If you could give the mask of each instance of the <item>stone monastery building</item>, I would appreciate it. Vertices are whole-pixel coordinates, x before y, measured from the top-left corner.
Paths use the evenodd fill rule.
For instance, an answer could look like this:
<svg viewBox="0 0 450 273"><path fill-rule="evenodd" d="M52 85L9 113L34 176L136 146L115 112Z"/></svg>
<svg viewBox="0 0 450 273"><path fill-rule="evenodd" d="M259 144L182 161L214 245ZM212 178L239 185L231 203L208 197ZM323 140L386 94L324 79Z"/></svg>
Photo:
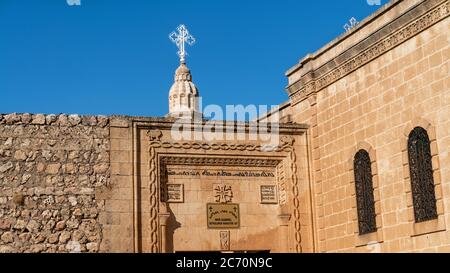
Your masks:
<svg viewBox="0 0 450 273"><path fill-rule="evenodd" d="M149 117L18 114L0 114L0 252L250 252L450 252L450 0L393 0L352 29L314 53L306 56L287 71L289 100L280 106L279 117L274 111L254 122L212 122L203 119L198 102L200 95L184 59L176 71L174 83L169 93L169 114L162 118ZM209 140L205 136L226 135L230 137ZM183 128L184 138L174 133L174 128ZM268 145L266 139L275 135L277 140Z"/></svg>

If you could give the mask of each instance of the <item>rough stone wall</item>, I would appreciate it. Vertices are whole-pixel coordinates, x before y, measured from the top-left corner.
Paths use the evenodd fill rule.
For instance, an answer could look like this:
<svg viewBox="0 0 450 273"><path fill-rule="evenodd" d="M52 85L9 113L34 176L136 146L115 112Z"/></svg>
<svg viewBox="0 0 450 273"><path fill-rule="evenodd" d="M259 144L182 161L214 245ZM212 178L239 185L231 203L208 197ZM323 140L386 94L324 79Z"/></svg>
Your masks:
<svg viewBox="0 0 450 273"><path fill-rule="evenodd" d="M110 184L110 161L109 118L100 116L54 115L8 114L10 115L0 115L0 253L15 252L98 252L102 238L102 228L99 215L104 211L105 200L96 200L96 192L105 188Z"/></svg>

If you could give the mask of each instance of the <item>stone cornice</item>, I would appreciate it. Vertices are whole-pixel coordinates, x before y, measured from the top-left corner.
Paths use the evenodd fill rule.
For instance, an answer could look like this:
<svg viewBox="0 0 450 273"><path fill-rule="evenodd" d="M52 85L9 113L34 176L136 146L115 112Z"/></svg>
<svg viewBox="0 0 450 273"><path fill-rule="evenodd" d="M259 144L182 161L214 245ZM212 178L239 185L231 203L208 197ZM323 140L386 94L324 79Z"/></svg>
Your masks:
<svg viewBox="0 0 450 273"><path fill-rule="evenodd" d="M378 17L382 16L386 13L393 9L404 1L412 1L410 0L391 0L371 15L366 18L355 26L349 31L347 31L336 38L312 54L310 53L301 58L299 62L295 65L287 70L284 74L288 77L293 74L297 71L302 68L307 64L317 59L334 47L335 47L354 36L354 34L364 28L368 25L377 20Z"/></svg>
<svg viewBox="0 0 450 273"><path fill-rule="evenodd" d="M151 148L156 149L162 148L163 149L191 150L214 151L223 151L246 152L290 152L295 141L295 137L285 135L280 137L280 141L279 145L269 145L253 144L223 143L201 142L190 141L180 142L176 142L164 141L161 139L163 135L162 131L157 129L155 130L148 130L147 133Z"/></svg>
<svg viewBox="0 0 450 273"><path fill-rule="evenodd" d="M215 128L214 132L220 132L220 128L223 133L241 133L260 132L258 128L262 128L261 132L265 132L270 133L278 131L280 135L301 135L305 133L309 126L305 124L287 123L278 123L252 122L218 121L205 121L201 122L190 122L182 123L184 128L193 131L203 131L207 126ZM132 123L136 126L141 129L156 130L154 129L165 130L171 130L177 120L171 119L141 118L133 118L131 119L122 119L123 122ZM116 122L116 119L112 119L112 128ZM279 128L271 130L274 126Z"/></svg>
<svg viewBox="0 0 450 273"><path fill-rule="evenodd" d="M167 165L175 165L214 166L234 166L257 167L266 167L275 168L281 161L281 159L271 159L251 158L247 157L243 158L229 157L209 157L205 156L201 157L191 157L169 156L163 156L160 160L161 163Z"/></svg>
<svg viewBox="0 0 450 273"><path fill-rule="evenodd" d="M96 116L92 115L64 114L42 114L20 113L11 113L9 114L0 114L0 124L9 125L34 126L52 126L71 127L80 125L89 126L94 126L105 127L109 125L109 117L100 115Z"/></svg>
<svg viewBox="0 0 450 273"><path fill-rule="evenodd" d="M324 64L324 65L301 76L300 80L287 87L292 106L306 99L310 96L358 69L396 47L430 27L449 16L449 0L428 0L421 3L398 17L351 48Z"/></svg>

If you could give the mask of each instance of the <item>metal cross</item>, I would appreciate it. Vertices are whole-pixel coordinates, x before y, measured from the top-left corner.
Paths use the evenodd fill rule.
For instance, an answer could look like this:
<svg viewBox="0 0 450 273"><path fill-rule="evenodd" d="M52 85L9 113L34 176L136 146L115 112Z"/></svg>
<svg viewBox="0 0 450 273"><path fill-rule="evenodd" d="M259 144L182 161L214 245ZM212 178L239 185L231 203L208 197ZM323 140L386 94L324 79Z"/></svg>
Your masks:
<svg viewBox="0 0 450 273"><path fill-rule="evenodd" d="M345 31L348 32L358 25L359 23L353 16L349 21L349 23L346 23L344 26Z"/></svg>
<svg viewBox="0 0 450 273"><path fill-rule="evenodd" d="M187 53L185 50L185 45L186 43L191 46L196 42L195 38L191 35L186 27L183 24L177 27L177 33L176 31L172 32L169 36L170 40L176 44L179 49L178 54L180 58L180 63L185 63L185 60Z"/></svg>

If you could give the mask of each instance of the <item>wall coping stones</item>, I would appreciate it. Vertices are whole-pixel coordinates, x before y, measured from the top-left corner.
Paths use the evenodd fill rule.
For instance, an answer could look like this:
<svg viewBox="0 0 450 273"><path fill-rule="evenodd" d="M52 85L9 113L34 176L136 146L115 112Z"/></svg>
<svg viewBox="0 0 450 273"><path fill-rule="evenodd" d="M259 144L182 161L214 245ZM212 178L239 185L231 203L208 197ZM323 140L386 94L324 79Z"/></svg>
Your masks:
<svg viewBox="0 0 450 273"><path fill-rule="evenodd" d="M0 124L13 125L49 125L67 127L71 127L79 125L88 126L98 126L103 128L109 125L110 119L108 116L99 115L97 116L92 115L64 114L41 114L19 113L12 113L8 114L0 114Z"/></svg>

